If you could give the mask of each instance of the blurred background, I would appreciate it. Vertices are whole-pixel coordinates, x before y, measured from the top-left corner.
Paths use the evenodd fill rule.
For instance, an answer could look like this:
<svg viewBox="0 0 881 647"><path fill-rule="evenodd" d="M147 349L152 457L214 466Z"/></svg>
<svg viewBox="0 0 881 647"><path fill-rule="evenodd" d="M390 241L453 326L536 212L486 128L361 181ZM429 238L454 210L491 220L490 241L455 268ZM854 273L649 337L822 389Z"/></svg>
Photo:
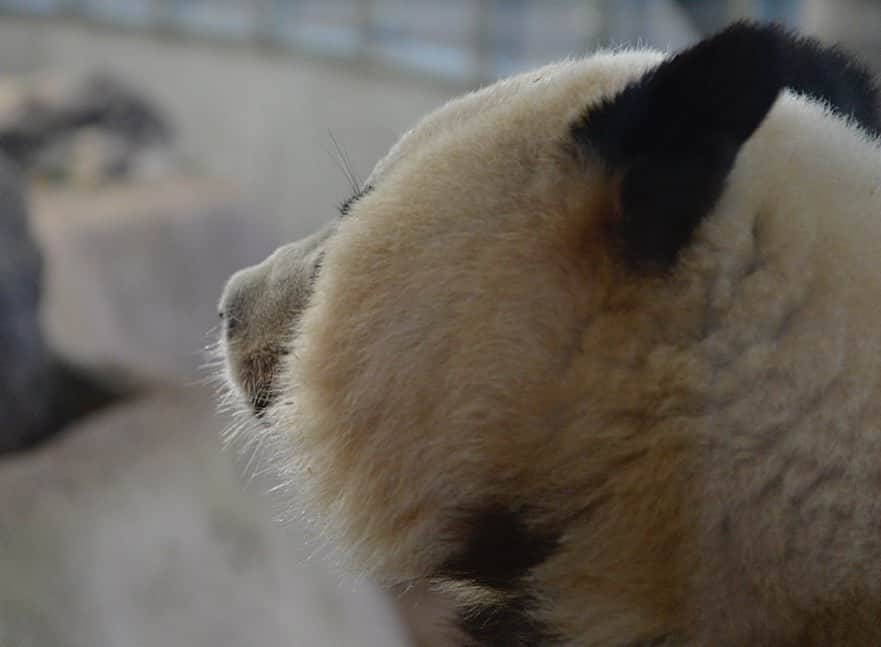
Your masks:
<svg viewBox="0 0 881 647"><path fill-rule="evenodd" d="M774 20L852 49L875 71L881 63L881 0L0 0L0 376L0 647L271 646L437 646L451 644L440 624L446 605L426 591L384 593L337 570L332 547L323 546L294 519L279 524L280 505L254 445L223 449L220 432L235 422L229 412L218 411L206 361L221 287L229 274L324 223L389 146L420 117L451 97L509 74L601 47L635 43L675 50L739 17Z"/></svg>

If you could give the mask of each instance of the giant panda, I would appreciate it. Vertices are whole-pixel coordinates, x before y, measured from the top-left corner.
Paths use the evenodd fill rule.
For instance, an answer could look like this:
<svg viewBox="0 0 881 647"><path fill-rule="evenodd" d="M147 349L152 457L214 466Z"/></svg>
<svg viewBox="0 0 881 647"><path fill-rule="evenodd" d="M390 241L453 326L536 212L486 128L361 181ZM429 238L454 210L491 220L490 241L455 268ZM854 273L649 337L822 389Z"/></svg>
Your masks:
<svg viewBox="0 0 881 647"><path fill-rule="evenodd" d="M881 645L881 153L876 89L868 72L843 53L769 24L738 23L677 54L622 49L553 65L496 83L443 106L402 137L328 227L230 278L220 302L227 381L291 486L292 504L360 570L389 584L427 582L453 595L460 607L461 644L487 647Z"/></svg>

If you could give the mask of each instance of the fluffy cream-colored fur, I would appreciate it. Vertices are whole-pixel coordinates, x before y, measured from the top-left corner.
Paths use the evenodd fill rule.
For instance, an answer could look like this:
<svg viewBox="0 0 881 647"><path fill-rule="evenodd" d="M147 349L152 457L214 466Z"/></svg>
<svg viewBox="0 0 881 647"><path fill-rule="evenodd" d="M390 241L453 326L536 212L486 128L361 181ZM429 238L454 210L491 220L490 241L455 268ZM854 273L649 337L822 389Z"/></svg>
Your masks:
<svg viewBox="0 0 881 647"><path fill-rule="evenodd" d="M277 437L299 501L324 532L347 548L356 566L392 582L429 577L465 541L457 532L457 512L493 504L522 510L528 528L563 528L559 548L528 576L538 603L531 612L567 645L628 645L666 635L671 645L881 644L881 180L881 152L876 142L817 103L786 92L742 149L722 195L671 273L636 273L616 261L602 234L614 202L614 187L594 163L570 146L569 127L587 107L617 92L662 58L654 52L617 52L542 68L451 102L410 131L376 168L351 214L310 241L288 248L232 279L224 301L246 301L248 341L226 341L230 380L249 398L260 383L275 396L262 419ZM454 588L465 600L483 600L499 594L464 584Z"/></svg>

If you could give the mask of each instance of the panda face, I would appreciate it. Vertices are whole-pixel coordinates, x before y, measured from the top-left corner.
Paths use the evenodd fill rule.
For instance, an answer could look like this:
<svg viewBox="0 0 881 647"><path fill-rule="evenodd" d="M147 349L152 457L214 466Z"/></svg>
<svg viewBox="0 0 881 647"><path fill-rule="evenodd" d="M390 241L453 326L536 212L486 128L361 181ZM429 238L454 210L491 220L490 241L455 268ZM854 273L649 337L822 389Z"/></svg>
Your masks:
<svg viewBox="0 0 881 647"><path fill-rule="evenodd" d="M558 196L553 193L567 172L582 173L590 166L569 140L568 130L579 113L578 107L616 92L660 60L660 55L652 52L636 52L594 57L592 61L554 65L502 83L450 103L408 133L376 167L365 185L371 189L352 197L341 209L341 218L310 237L283 247L261 264L238 272L227 284L220 306L227 380L259 417L280 392L282 358L289 355L302 313L311 302L316 282L328 274L325 255L334 239L370 226L383 220L429 236L434 227L442 237L445 231L469 247L482 246L491 239L473 229L482 223L496 240L507 225L512 233L524 229L516 220L525 200L581 200L577 195ZM538 115L534 137L524 137L516 126L499 130L496 126L508 119L529 120ZM414 281L423 273L437 270L437 258L411 259L422 266ZM452 188L452 195L476 197L473 205L462 199L458 206L446 197ZM424 251L438 250L445 255L439 236ZM436 199L449 204L449 213L430 204ZM394 256L378 250L385 266ZM391 271L391 278L402 278L403 269ZM494 223L493 213L510 214ZM470 218L476 209L483 212L482 219ZM478 236L468 244L469 228ZM487 192L485 188L496 184L496 192ZM474 259L473 249L461 251ZM471 271L478 274L482 268L473 265ZM558 84L559 78L569 78L566 84ZM461 284L475 283L462 277ZM477 151L474 141L483 141ZM371 285L378 277L366 279Z"/></svg>
<svg viewBox="0 0 881 647"><path fill-rule="evenodd" d="M462 627L475 645L684 644L719 619L692 601L705 584L705 503L700 483L710 410L744 398L741 378L774 355L762 342L783 337L804 305L797 272L815 235L812 211L792 230L779 218L805 191L779 188L782 145L797 131L804 151L821 151L810 130L848 141L820 170L877 154L863 133L874 129L873 116L839 100L829 78L803 73L813 60L841 56L772 28L739 24L669 59L653 52L618 52L560 64L507 80L448 104L410 131L375 168L362 192L336 223L231 278L221 302L228 381L273 438L283 469L295 480L295 497L362 570L392 582L428 580L455 592L466 607ZM875 101L867 76L856 76L845 95ZM751 619L718 644L741 644L762 622ZM784 87L826 101L835 114L815 101L781 94ZM795 177L809 183L810 154L794 158L808 170ZM797 277L793 288L776 292L782 277ZM742 372L726 370L750 352Z"/></svg>

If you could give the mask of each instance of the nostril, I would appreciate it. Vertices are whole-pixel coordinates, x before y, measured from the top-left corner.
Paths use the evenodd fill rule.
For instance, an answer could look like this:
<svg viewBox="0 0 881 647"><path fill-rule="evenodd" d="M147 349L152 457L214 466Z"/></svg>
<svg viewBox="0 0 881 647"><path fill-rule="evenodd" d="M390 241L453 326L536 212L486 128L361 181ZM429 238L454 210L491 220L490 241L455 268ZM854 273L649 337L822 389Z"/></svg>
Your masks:
<svg viewBox="0 0 881 647"><path fill-rule="evenodd" d="M227 336L232 335L240 326L240 320L229 311L231 310L226 304L218 309L218 316L222 323L223 332Z"/></svg>
<svg viewBox="0 0 881 647"><path fill-rule="evenodd" d="M247 314L253 290L249 289L250 285L234 278L226 288L220 301L217 305L218 315L221 322L222 334L228 338L236 334L240 334L242 328L247 320Z"/></svg>
<svg viewBox="0 0 881 647"><path fill-rule="evenodd" d="M229 336L235 333L240 327L240 320L234 316L232 316L227 313L223 313L221 317L224 323L225 334Z"/></svg>
<svg viewBox="0 0 881 647"><path fill-rule="evenodd" d="M268 273L271 268L271 263L264 262L259 265L239 270L227 281L220 299L217 304L218 314L222 323L222 334L228 339L245 335L251 337L254 330L253 326L255 309L261 305L267 289Z"/></svg>

